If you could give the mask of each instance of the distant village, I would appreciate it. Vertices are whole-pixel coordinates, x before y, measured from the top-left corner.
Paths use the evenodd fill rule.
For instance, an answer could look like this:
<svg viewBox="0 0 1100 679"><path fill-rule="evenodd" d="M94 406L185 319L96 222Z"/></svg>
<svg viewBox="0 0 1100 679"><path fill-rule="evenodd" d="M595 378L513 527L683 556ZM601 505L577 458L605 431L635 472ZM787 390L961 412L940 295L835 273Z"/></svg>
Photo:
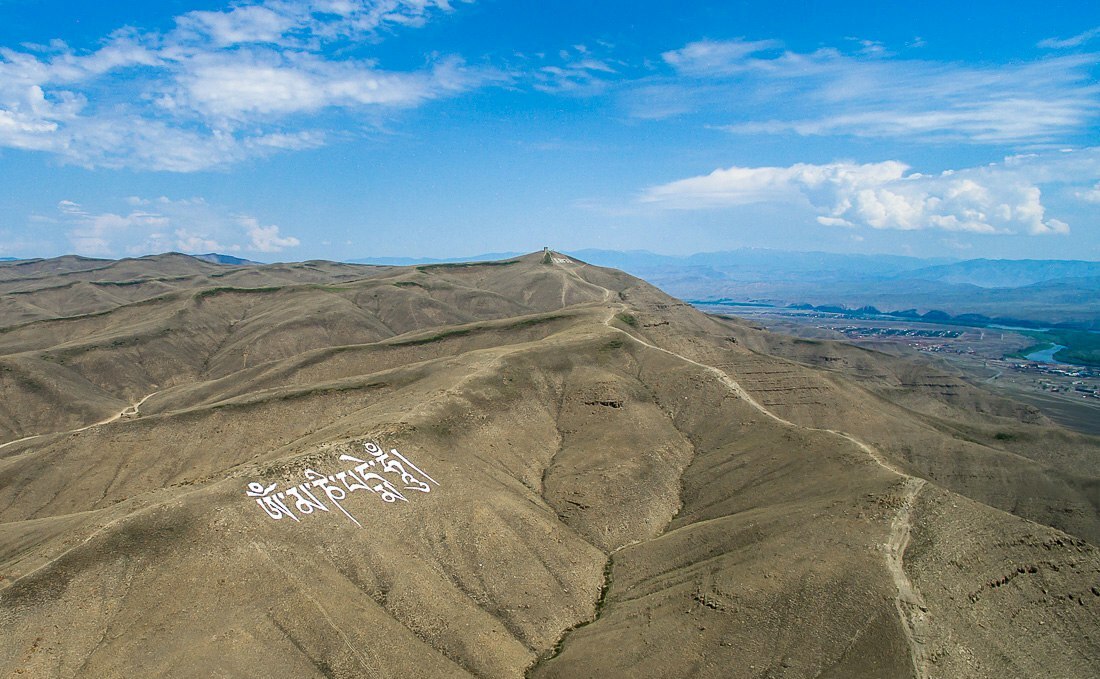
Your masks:
<svg viewBox="0 0 1100 679"><path fill-rule="evenodd" d="M994 359L985 354L984 363L989 368L1023 374L1036 378L1032 385L1043 391L1053 394L1100 399L1100 368L1016 359ZM880 339L902 342L915 350L928 353L969 356L975 359L983 360L982 356L968 343L951 342L964 336L964 331L945 329L920 329L897 327L880 327L820 325L816 327L838 331L851 340Z"/></svg>
<svg viewBox="0 0 1100 679"><path fill-rule="evenodd" d="M818 326L839 331L851 340L910 338L918 341L907 341L907 345L920 351L934 353L975 354L974 350L970 348L961 348L955 344L943 342L930 342L921 340L945 340L958 339L964 334L962 331L945 329L926 329L878 327L846 326L842 327Z"/></svg>
<svg viewBox="0 0 1100 679"><path fill-rule="evenodd" d="M1016 372L1055 376L1063 379L1058 382L1049 380L1039 379L1038 384L1041 389L1053 393L1070 393L1088 398L1095 398L1100 399L1100 385L1086 383L1086 379L1100 378L1100 368L1052 364L1029 361L1014 361L1005 363ZM1068 385L1065 378L1072 378Z"/></svg>
<svg viewBox="0 0 1100 679"><path fill-rule="evenodd" d="M841 328L836 328L850 338L865 338L878 336L885 337L910 337L933 338L957 338L963 335L961 331L941 329L918 329L906 328L848 326Z"/></svg>

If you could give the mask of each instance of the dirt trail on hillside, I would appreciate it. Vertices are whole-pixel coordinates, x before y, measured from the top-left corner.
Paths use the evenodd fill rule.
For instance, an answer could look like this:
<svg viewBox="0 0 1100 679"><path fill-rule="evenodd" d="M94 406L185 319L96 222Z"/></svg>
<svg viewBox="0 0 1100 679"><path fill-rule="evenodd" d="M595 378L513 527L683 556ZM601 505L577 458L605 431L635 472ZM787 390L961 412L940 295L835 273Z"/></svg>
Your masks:
<svg viewBox="0 0 1100 679"><path fill-rule="evenodd" d="M626 305L616 304L611 307L611 312L604 320L604 325L630 338L641 345L677 358L711 373L725 386L754 409L784 426L827 433L846 439L862 450L879 466L904 479L904 491L899 500L899 508L891 523L888 542L883 545L885 561L897 591L895 602L908 645L916 679L925 679L928 675L925 642L928 619L927 607L921 594L904 570L904 553L909 543L911 528L911 512L917 498L926 481L908 474L889 461L873 447L847 433L831 429L804 427L782 417L771 411L753 397L744 387L722 370L653 344L613 325L616 315L626 311ZM609 300L611 291L607 289L608 295L604 298Z"/></svg>
<svg viewBox="0 0 1100 679"><path fill-rule="evenodd" d="M909 542L911 529L911 513L917 498L926 481L908 474L892 463L875 448L848 433L837 430L803 426L781 417L756 400L742 385L721 369L700 362L679 353L660 347L612 324L616 316L627 311L627 305L618 303L609 305L610 311L602 321L605 326L622 334L641 345L679 359L711 373L727 388L742 400L763 415L787 427L831 434L845 439L866 453L874 463L902 479L904 490L897 500L898 509L891 522L888 539L882 546L885 563L896 589L895 603L902 628L907 641L914 673L917 679L924 679L928 676L925 643L928 620L927 607L921 594L905 572L904 555ZM559 266L566 274L589 286L595 285L579 276L580 266ZM605 303L613 298L613 292L602 285Z"/></svg>
<svg viewBox="0 0 1100 679"><path fill-rule="evenodd" d="M910 541L911 527L910 515L919 493L926 483L924 479L908 476L905 480L905 490L900 507L891 524L891 530L886 552L886 562L899 593L895 601L900 619L907 639L916 676L920 679L927 678L928 657L925 644L926 634L929 623L928 609L921 594L904 571L903 557Z"/></svg>
<svg viewBox="0 0 1100 679"><path fill-rule="evenodd" d="M62 434L71 434L86 431L94 427L105 425L119 420L124 417L138 417L140 406L145 403L148 399L157 394L159 390L147 395L123 409L119 412L101 421L78 428L59 432L50 432L32 435L0 444L0 449L19 443L49 435Z"/></svg>

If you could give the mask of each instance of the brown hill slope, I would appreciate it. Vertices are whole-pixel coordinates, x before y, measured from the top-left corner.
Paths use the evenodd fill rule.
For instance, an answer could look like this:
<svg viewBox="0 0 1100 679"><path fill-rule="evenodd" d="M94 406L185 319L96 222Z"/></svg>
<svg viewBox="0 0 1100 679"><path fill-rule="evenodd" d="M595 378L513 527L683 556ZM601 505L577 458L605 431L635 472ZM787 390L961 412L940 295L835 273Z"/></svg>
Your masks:
<svg viewBox="0 0 1100 679"><path fill-rule="evenodd" d="M327 262L313 262L244 266L219 265L178 253L171 253L117 261L91 259L69 256L47 260L27 260L0 264L1 327L37 320L79 316L108 311L127 304L156 298L178 291L192 291L220 287L258 288L296 284L319 283L328 284L367 277L387 268Z"/></svg>
<svg viewBox="0 0 1100 679"><path fill-rule="evenodd" d="M296 269L233 267L237 281L266 279L265 286L211 284L201 271L173 291L81 315L60 299L68 317L9 323L0 335L0 671L7 675L55 677L190 676L395 676L1091 677L1100 672L1097 439L1066 433L1025 408L981 392L929 366L832 343L798 345L739 324L711 319L626 274L540 254L498 263L383 269L309 263L309 281ZM123 275L166 286L190 264L174 257L126 263Z"/></svg>

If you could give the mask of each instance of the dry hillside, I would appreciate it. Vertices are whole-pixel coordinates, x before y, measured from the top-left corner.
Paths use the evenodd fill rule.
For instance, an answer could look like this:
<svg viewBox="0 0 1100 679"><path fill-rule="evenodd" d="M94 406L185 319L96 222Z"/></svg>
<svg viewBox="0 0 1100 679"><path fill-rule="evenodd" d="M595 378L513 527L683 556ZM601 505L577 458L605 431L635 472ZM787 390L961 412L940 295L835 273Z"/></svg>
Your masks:
<svg viewBox="0 0 1100 679"><path fill-rule="evenodd" d="M706 315L621 272L540 253L502 262L398 268L316 263L226 267L175 254L113 262L67 257L0 264L0 675L25 677L696 677L819 678L1097 677L1100 668L1100 440L1059 429L1032 409L976 389L924 361L894 357L833 342L796 340Z"/></svg>

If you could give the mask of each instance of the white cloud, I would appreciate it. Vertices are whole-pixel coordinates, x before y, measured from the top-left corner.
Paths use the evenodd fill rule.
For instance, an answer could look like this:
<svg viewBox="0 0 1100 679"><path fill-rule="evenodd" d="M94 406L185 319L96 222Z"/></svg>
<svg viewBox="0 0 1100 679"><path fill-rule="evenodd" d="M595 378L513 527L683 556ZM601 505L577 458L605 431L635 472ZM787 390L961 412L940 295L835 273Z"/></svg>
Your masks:
<svg viewBox="0 0 1100 679"><path fill-rule="evenodd" d="M184 31L192 31L199 36L207 36L215 44L222 47L245 43L260 42L277 43L293 28L302 24L306 17L299 13L280 12L264 6L238 6L226 12L212 11L194 11L177 18L177 26Z"/></svg>
<svg viewBox="0 0 1100 679"><path fill-rule="evenodd" d="M1091 188L1079 191L1075 193L1076 197L1084 201L1091 203L1100 203L1100 181Z"/></svg>
<svg viewBox="0 0 1100 679"><path fill-rule="evenodd" d="M1100 27L1096 27L1066 39L1052 38L1048 38L1040 41L1037 45L1038 47L1052 49L1063 49L1077 47L1090 41L1100 35Z"/></svg>
<svg viewBox="0 0 1100 679"><path fill-rule="evenodd" d="M933 229L987 234L1022 233L1033 235L1069 233L1069 225L1058 219L1047 217L1039 184L1091 181L1100 175L1100 147L1069 153L1010 157L1000 164L960 170L947 170L935 176L912 172L910 167L899 161L860 164L846 161L822 165L798 164L787 167L731 167L649 188L640 196L642 201L665 209L688 210L718 208L764 202L793 202L817 211L816 221L823 226L903 230Z"/></svg>
<svg viewBox="0 0 1100 679"><path fill-rule="evenodd" d="M251 240L251 249L260 252L268 253L279 252L286 248L297 247L301 242L293 236L282 237L279 235L280 227L273 225L263 227L255 218L243 215L238 218L238 222L246 231Z"/></svg>
<svg viewBox="0 0 1100 679"><path fill-rule="evenodd" d="M847 113L797 120L775 120L729 125L721 128L735 133L745 134L793 132L802 136L847 135L862 137L932 137L946 140L954 138L985 143L1053 141L1056 131L1069 132L1083 124L1085 111L1081 102L1032 100L960 104L955 110L888 110Z"/></svg>
<svg viewBox="0 0 1100 679"><path fill-rule="evenodd" d="M408 71L385 71L369 60L345 56L346 48L368 46L396 28L421 25L436 13L453 11L447 0L265 0L239 4L222 12L194 11L176 18L176 28L163 32L115 31L94 51L74 50L58 40L47 46L0 47L0 146L55 153L66 161L85 166L127 167L185 172L221 166L283 150L313 147L325 142L323 111L386 112L454 94L502 78L499 73L468 67L459 59L437 57L426 67Z"/></svg>
<svg viewBox="0 0 1100 679"><path fill-rule="evenodd" d="M177 251L194 254L243 251L271 253L299 246L301 241L292 236L282 236L277 225L262 226L256 218L207 203L203 198L171 199L163 196L154 199L131 196L123 201L132 209L118 212L90 210L75 201L63 200L58 203L56 217L37 217L34 221L63 227L74 252L83 255L111 257Z"/></svg>
<svg viewBox="0 0 1100 679"><path fill-rule="evenodd" d="M1087 129L1100 112L1100 90L1091 74L1097 65L1095 55L1079 54L998 65L968 65L892 57L881 44L858 41L863 48L854 55L826 47L806 54L783 49L774 41L699 41L662 55L675 76L649 79L623 96L632 116L650 119L700 112L719 118L714 124L738 134L841 135L928 139L953 142L1050 144Z"/></svg>
<svg viewBox="0 0 1100 679"><path fill-rule="evenodd" d="M57 206L63 223L67 224L70 228L67 235L76 253L91 256L110 256L112 252L112 241L121 234L131 231L152 231L160 229L168 225L168 220L161 215L140 210L135 210L125 215L110 213L94 214L85 210L80 204L69 200L61 200Z"/></svg>
<svg viewBox="0 0 1100 679"><path fill-rule="evenodd" d="M827 226L850 227L856 226L853 223L845 219L837 217L819 216L815 220L820 224Z"/></svg>
<svg viewBox="0 0 1100 679"><path fill-rule="evenodd" d="M216 120L249 120L258 114L264 116L314 112L327 107L357 107L361 106L404 107L442 96L447 92L465 89L464 64L457 60L447 60L426 71L414 73L391 73L378 70L367 63L351 61L333 62L311 55L274 56L265 54L246 58L238 54L228 57L221 55L199 59L188 73L180 77L180 87L170 96L171 108L190 108Z"/></svg>
<svg viewBox="0 0 1100 679"><path fill-rule="evenodd" d="M884 44L879 41L854 37L848 37L845 39L854 42L860 46L859 53L871 56L881 56L888 55L889 52Z"/></svg>
<svg viewBox="0 0 1100 679"><path fill-rule="evenodd" d="M176 18L177 29L169 35L173 42L184 44L204 42L221 48L253 43L269 43L289 47L307 47L321 42L346 41L360 41L396 27L414 27L423 25L436 13L453 11L452 3L447 0L262 0L240 3L225 11L193 11ZM474 0L458 0L458 4L470 3Z"/></svg>
<svg viewBox="0 0 1100 679"><path fill-rule="evenodd" d="M752 55L780 48L783 44L776 40L753 41L736 40L728 41L719 41L704 40L691 43L680 49L666 52L661 55L664 61L685 75L701 77L712 77L739 74L754 67L757 58L749 59Z"/></svg>

